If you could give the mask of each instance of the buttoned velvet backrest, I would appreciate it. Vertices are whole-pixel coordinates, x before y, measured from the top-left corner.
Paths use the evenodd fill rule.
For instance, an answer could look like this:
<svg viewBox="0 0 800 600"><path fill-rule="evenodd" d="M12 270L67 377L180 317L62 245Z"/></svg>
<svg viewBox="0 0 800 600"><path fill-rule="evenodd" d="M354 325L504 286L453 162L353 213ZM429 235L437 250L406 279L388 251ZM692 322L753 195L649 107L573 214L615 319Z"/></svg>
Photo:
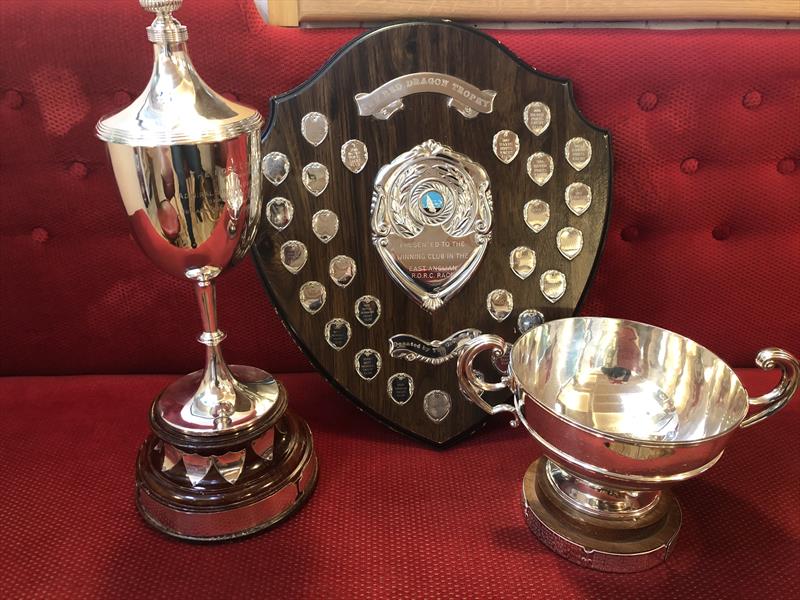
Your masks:
<svg viewBox="0 0 800 600"><path fill-rule="evenodd" d="M716 30L549 29L492 31L494 35L534 68L573 80L576 102L589 120L611 131L614 156L613 209L608 239L597 276L581 312L642 320L686 334L737 366L749 366L758 348L776 344L800 352L800 32L789 30ZM151 53L144 29L150 20L134 2L12 1L0 4L0 37L3 41L0 113L0 215L0 368L4 374L182 372L201 365L202 351L192 340L200 325L189 285L156 271L133 243L103 146L92 134L97 118L127 104L143 88L151 69ZM250 0L235 3L191 1L177 15L190 31L189 48L196 67L213 88L268 113L268 98L302 83L339 47L360 33L351 29L313 30L276 28L264 24ZM249 259L219 280L220 320L229 337L224 348L231 362L249 362L276 372L311 369L278 320Z"/></svg>

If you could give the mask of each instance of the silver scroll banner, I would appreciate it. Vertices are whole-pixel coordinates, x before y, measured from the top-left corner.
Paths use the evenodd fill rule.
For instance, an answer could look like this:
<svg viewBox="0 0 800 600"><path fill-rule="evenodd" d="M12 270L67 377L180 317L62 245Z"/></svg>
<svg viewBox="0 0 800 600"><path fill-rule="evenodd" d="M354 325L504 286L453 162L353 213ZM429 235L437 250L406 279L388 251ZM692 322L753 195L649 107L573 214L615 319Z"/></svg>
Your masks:
<svg viewBox="0 0 800 600"><path fill-rule="evenodd" d="M449 97L447 104L468 119L475 118L480 113L491 113L493 109L493 101L498 92L491 90L481 90L466 81L445 74L433 72L418 72L400 76L380 86L371 92L355 94L355 98L360 116L371 116L380 120L387 120L397 111L403 108L402 98L412 94L428 92L442 94Z"/></svg>
<svg viewBox="0 0 800 600"><path fill-rule="evenodd" d="M397 358L404 358L409 361L419 360L425 363L436 365L443 363L458 355L464 343L481 334L479 329L464 329L454 333L444 340L434 340L429 342L410 334L401 334L393 335L389 341L389 351L391 356Z"/></svg>

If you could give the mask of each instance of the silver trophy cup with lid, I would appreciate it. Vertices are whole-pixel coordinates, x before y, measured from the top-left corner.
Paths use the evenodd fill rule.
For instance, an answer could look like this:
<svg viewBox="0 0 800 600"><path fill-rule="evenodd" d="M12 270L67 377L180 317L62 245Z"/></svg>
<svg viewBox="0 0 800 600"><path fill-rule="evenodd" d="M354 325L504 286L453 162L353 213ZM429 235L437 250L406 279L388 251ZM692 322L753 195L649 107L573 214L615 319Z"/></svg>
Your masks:
<svg viewBox="0 0 800 600"><path fill-rule="evenodd" d="M287 517L307 499L316 484L317 462L308 424L287 411L287 392L270 374L257 368L225 364L219 347L226 335L217 327L215 278L246 254L254 239L261 209L260 132L264 120L256 110L230 101L215 93L197 74L186 51L187 29L170 14L181 6L181 0L140 0L141 7L157 15L146 31L154 49L154 69L145 90L130 106L99 121L96 135L105 142L133 235L145 254L164 271L193 282L204 328L197 340L206 347L206 367L172 383L154 400L150 415L152 433L142 447L137 460L137 506L147 522L171 536L194 540L221 540L250 534L275 524Z"/></svg>

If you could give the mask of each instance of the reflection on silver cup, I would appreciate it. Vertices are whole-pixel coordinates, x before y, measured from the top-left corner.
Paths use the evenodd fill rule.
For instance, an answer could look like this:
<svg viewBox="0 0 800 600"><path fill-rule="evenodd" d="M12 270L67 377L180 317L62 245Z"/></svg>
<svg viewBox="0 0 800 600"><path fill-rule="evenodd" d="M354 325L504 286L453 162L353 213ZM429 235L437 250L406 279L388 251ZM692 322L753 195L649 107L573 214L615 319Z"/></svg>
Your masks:
<svg viewBox="0 0 800 600"><path fill-rule="evenodd" d="M511 345L495 335L482 335L466 343L457 364L460 387L467 398L491 414L510 412L543 447L545 456L529 467L522 487L528 523L539 538L553 550L574 562L600 570L621 572L638 571L657 565L667 557L680 527L680 510L668 486L695 477L716 464L733 433L761 421L783 407L797 390L800 368L797 359L781 349L762 349L755 361L763 369L778 368L783 376L774 391L751 399L731 368L710 351L683 336L644 323L604 318L571 318L548 322L529 331ZM488 383L475 376L472 361L485 349L501 355L510 349L508 374L501 383ZM514 392L514 404L489 405L479 393L506 387ZM763 410L747 416L751 406L764 406Z"/></svg>

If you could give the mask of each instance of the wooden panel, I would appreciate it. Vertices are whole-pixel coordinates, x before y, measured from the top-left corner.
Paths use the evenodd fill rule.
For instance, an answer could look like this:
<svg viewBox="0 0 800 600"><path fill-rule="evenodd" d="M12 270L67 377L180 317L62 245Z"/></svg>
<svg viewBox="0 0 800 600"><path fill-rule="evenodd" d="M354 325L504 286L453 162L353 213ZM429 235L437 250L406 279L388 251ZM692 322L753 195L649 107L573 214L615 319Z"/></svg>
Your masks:
<svg viewBox="0 0 800 600"><path fill-rule="evenodd" d="M477 427L486 416L460 396L453 359L437 366L390 355L390 337L405 333L427 340L443 340L462 329L473 328L516 339L518 314L525 309L539 309L547 320L572 316L589 282L602 241L609 207L610 148L607 134L587 123L574 108L568 82L539 75L514 59L492 39L473 28L431 23L390 26L364 35L346 47L310 81L273 101L270 124L262 147L263 153L284 152L292 167L286 180L276 186L264 180L264 202L281 195L294 203L294 220L280 232L264 221L253 255L277 310L312 362L350 398L392 427L439 445L449 443ZM461 290L435 312L427 312L390 278L371 239L370 209L375 181L379 168L429 138L445 144L483 166L489 178L494 206L492 237L478 269ZM492 112L467 119L450 107L443 93L416 93L403 97L404 108L385 120L360 115L354 97L360 92L370 92L401 74L433 72L497 92ZM330 122L328 136L316 147L300 137L300 121L311 110L325 114ZM548 104L552 112L551 126L537 138L523 123L524 107L534 99ZM330 172L329 187L314 198L301 184L301 168L314 160L324 164ZM329 261L338 254L354 257L358 267L354 281L344 289L334 286L328 274ZM362 172L353 175L340 160L340 146L349 139L364 141L370 157ZM519 156L505 165L492 152L492 137L501 129L512 129L520 136ZM325 284L328 298L319 312L310 316L297 300L300 287L311 279ZM579 136L592 142L592 163L579 172L567 164L564 152L566 141ZM579 217L569 211L563 198L567 184L585 182L593 191L591 208ZM325 245L312 234L312 215L321 209L333 210L341 219L337 235ZM556 233L567 225L583 230L584 250L571 261L561 255L556 246ZM532 233L523 220L523 205L535 198L550 202L550 221L540 233ZM308 249L308 262L294 275L281 265L278 249L289 240L300 240ZM366 293L380 298L383 316L370 328L363 327L354 317L354 301ZM500 324L492 319L486 307L488 293L500 287L513 293L514 312ZM553 177L540 187L526 173L526 159L537 151L552 155L555 165ZM509 252L524 244L537 252L536 271L523 281L509 267ZM358 377L353 364L357 351L366 348L379 351L383 368L371 382ZM551 268L566 274L567 292L553 304L547 301L538 287L541 275ZM452 401L451 413L441 422L433 422L423 409L426 392L445 389ZM324 339L325 324L336 317L349 321L353 337L344 349L336 352ZM405 405L396 404L386 392L389 376L402 372L414 378L414 395ZM499 376L488 362L478 367L492 380ZM496 393L491 401L507 400L505 391Z"/></svg>
<svg viewBox="0 0 800 600"><path fill-rule="evenodd" d="M361 22L390 20L408 18L450 18L468 21L614 21L637 20L786 20L800 19L800 0L707 0L703 1L687 0L439 0L353 0L338 2L327 0L269 0L269 23L292 26L301 23L347 21Z"/></svg>

